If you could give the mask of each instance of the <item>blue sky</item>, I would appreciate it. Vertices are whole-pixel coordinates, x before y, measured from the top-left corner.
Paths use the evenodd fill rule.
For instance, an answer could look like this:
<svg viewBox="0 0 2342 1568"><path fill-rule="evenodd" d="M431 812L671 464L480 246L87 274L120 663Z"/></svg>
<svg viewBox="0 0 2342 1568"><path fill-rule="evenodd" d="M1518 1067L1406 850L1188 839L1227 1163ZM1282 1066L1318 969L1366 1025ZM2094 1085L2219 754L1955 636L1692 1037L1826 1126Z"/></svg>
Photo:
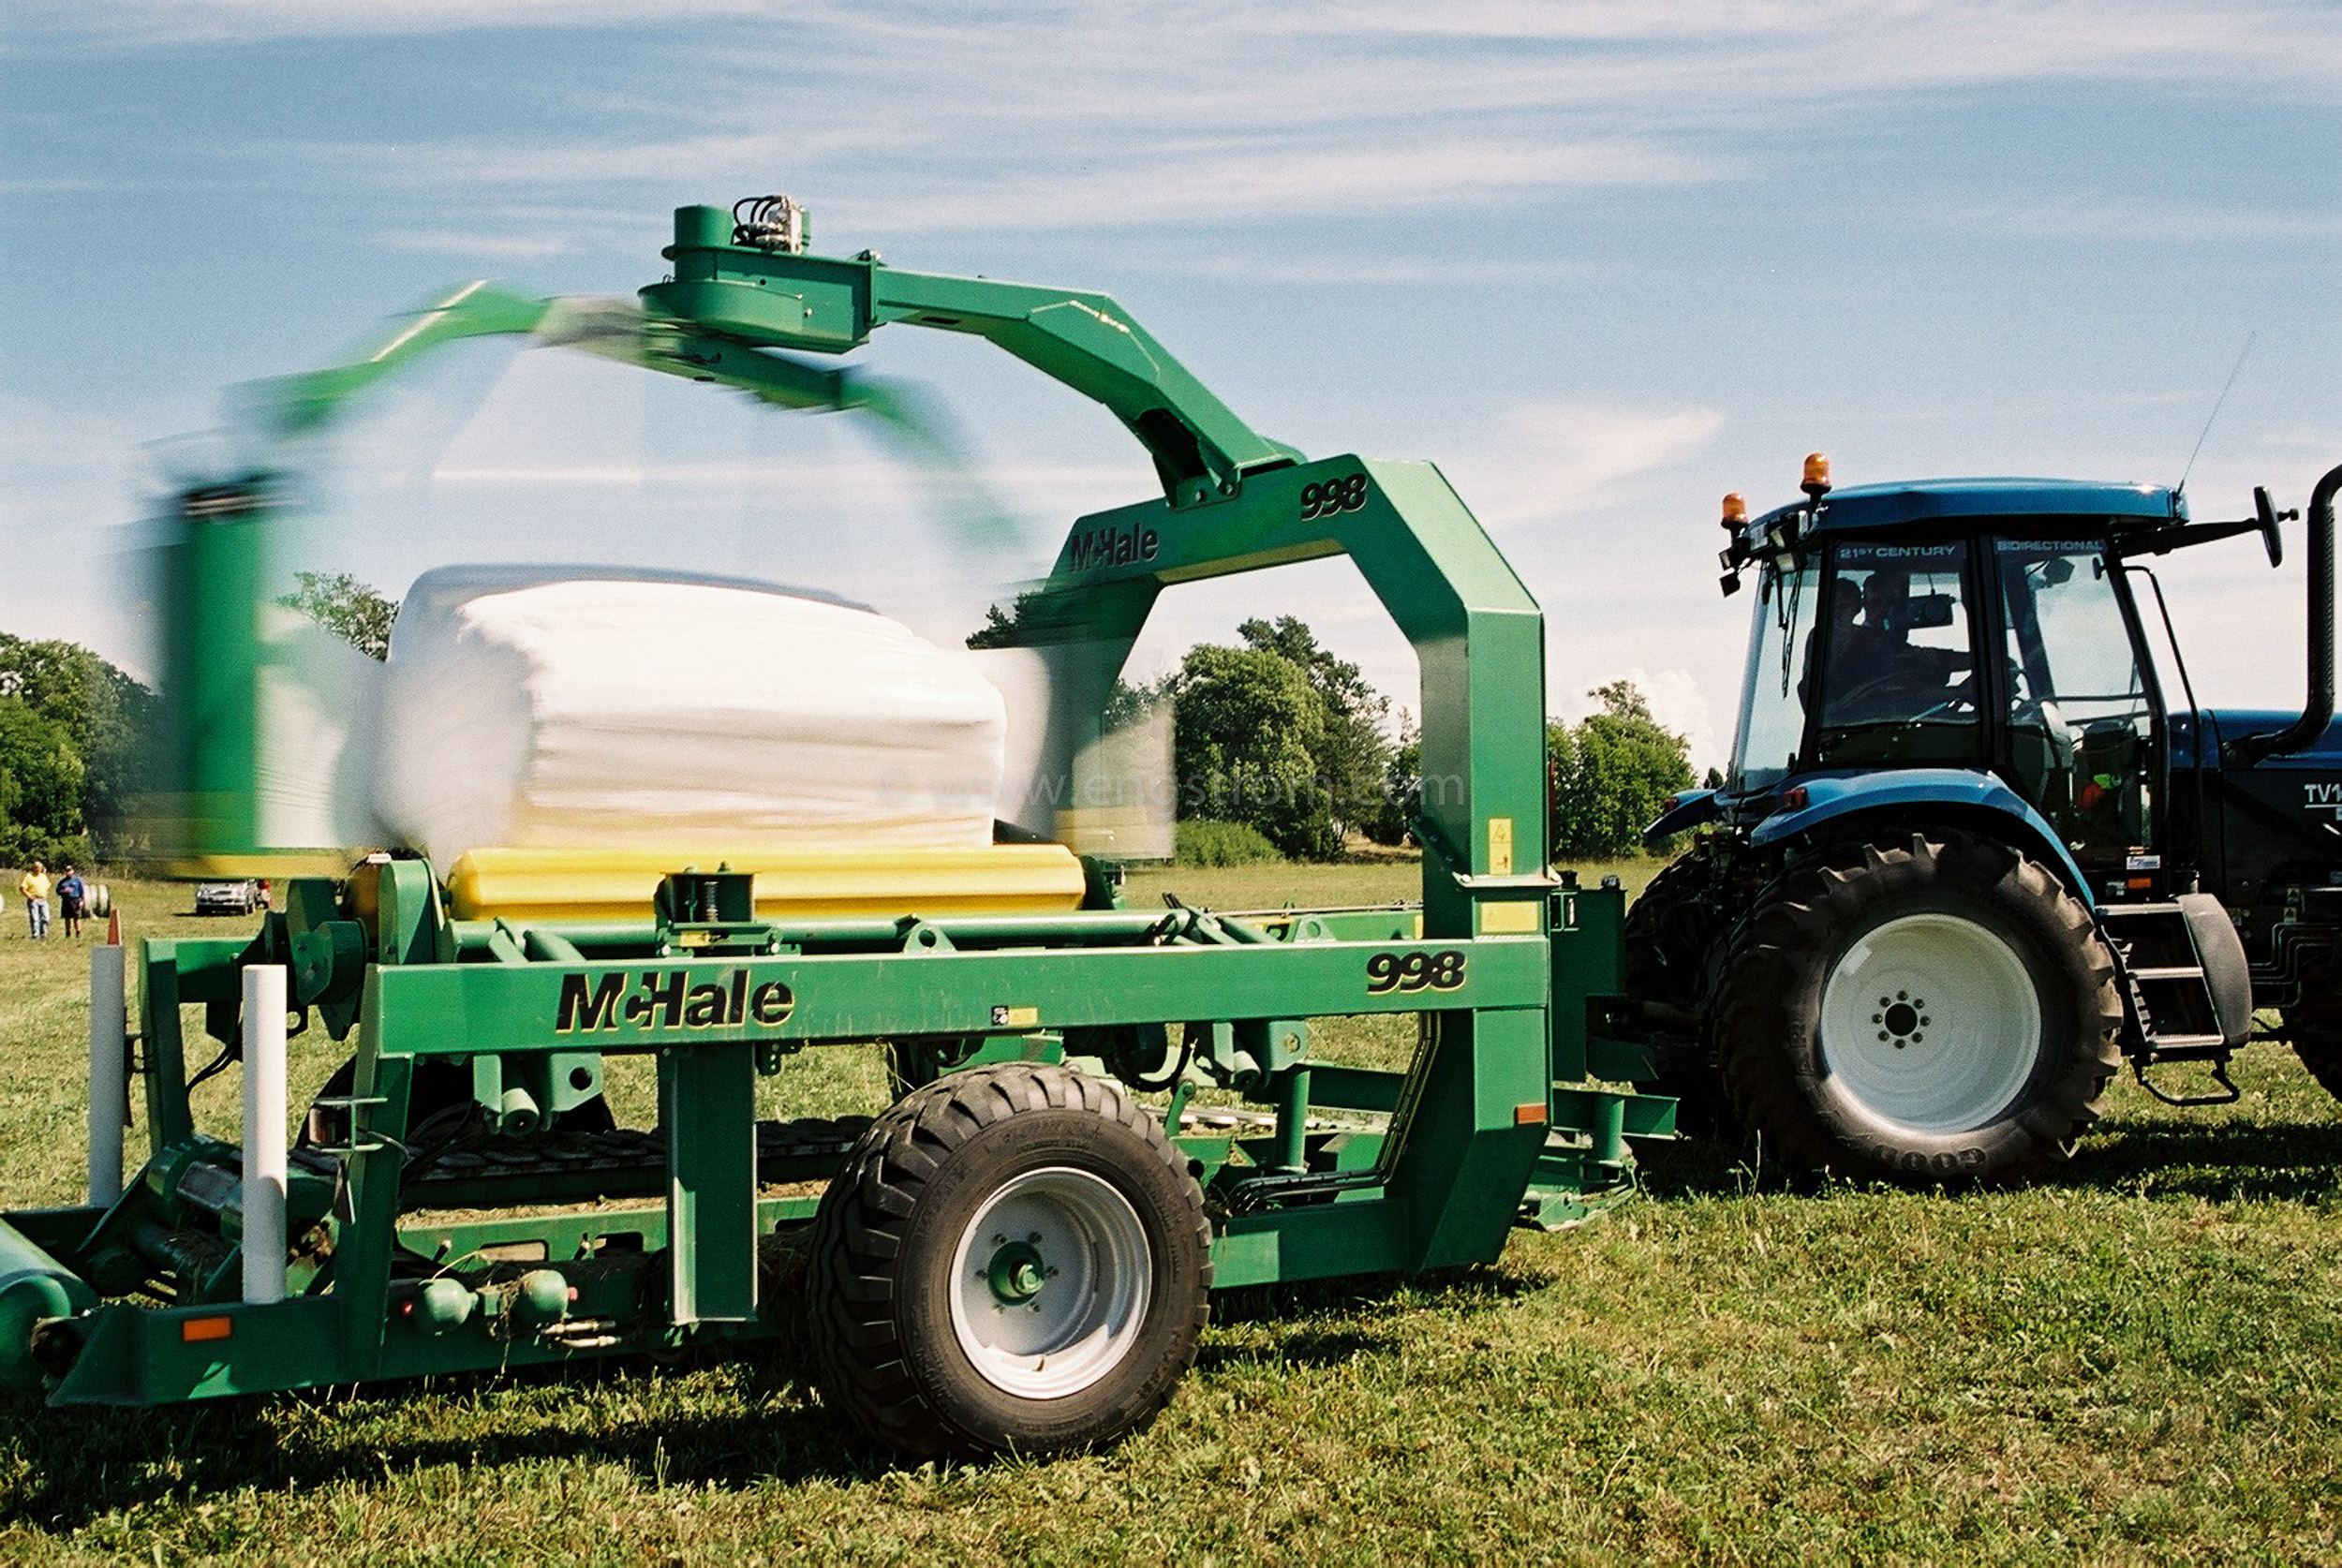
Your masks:
<svg viewBox="0 0 2342 1568"><path fill-rule="evenodd" d="M120 568L159 480L218 448L155 444L219 427L231 384L331 362L444 286L488 274L540 291L625 295L658 277L673 206L783 189L812 208L817 249L1110 291L1257 428L1320 456L1346 451L1437 460L1549 610L1549 705L1572 714L1594 683L1629 675L1712 762L1727 745L1747 603L1715 596L1716 497L1789 500L1804 451L1830 450L1842 483L1979 472L2176 481L2247 337L2253 345L2188 483L2198 516L2241 515L2256 482L2294 505L2342 450L2342 8L2306 4L1772 4L844 6L497 0L358 7L327 0L8 2L0 39L0 630L76 637L141 666L142 612ZM826 584L949 636L1010 582L1040 570L1074 514L1150 493L1144 457L1108 419L983 346L895 330L861 356L949 396L990 481L1030 524L1024 550L956 548L926 497L849 418L755 417L733 399L557 353L466 348L393 390L319 460L294 564L352 570L394 593L428 565L488 556L659 561ZM2166 568L2200 691L2210 697L2298 701L2299 579L2236 543ZM1139 662L1156 669L1247 613L1298 613L1405 703L1412 661L1341 563L1171 594Z"/></svg>

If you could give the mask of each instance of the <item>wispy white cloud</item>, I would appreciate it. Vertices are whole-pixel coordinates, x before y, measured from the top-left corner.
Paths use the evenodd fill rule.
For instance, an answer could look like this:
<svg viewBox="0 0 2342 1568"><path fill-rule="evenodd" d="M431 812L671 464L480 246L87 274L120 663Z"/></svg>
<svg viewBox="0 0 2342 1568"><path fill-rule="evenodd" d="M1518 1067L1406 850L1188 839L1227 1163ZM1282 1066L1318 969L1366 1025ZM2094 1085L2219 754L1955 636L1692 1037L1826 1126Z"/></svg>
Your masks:
<svg viewBox="0 0 2342 1568"><path fill-rule="evenodd" d="M392 228L377 231L375 241L393 250L497 260L531 260L578 252L583 247L577 240L551 229L524 233L424 229Z"/></svg>
<svg viewBox="0 0 2342 1568"><path fill-rule="evenodd" d="M1202 276L1240 280L1249 284L1301 285L1349 288L1359 286L1436 284L1454 286L1544 282L1598 274L1599 267L1555 257L1521 258L1460 257L1431 259L1373 255L1329 249L1301 254L1255 255L1179 253L1162 257L1161 264Z"/></svg>
<svg viewBox="0 0 2342 1568"><path fill-rule="evenodd" d="M1502 0L1429 7L1415 0L1318 0L1311 5L1211 0L1153 14L1118 6L910 4L877 7L800 0L779 12L766 0L408 0L365 7L336 0L112 0L101 7L59 0L16 0L8 47L15 52L252 44L291 38L408 37L492 30L559 32L638 28L672 38L679 26L734 22L762 24L801 57L818 57L825 41L896 59L923 47L943 65L936 79L961 78L964 94L1029 101L1073 96L1075 111L1097 62L1217 60L1225 69L1208 77L1164 71L1158 92L1188 96L1238 90L1275 72L1286 109L1341 96L1359 57L1425 46L1512 53L1493 61L1499 83L1534 77L1554 46L1582 51L1580 83L1676 71L1686 58L1712 56L1744 79L1809 96L1884 84L2042 79L2117 73L2172 79L2226 77L2242 61L2259 62L2294 84L2324 81L2331 97L2334 73L2303 49L2335 39L2334 8L2314 0L2256 0L2211 7L2193 0L1688 0L1658 7L1633 0ZM1014 76L971 67L993 58L1020 63ZM1312 50L1313 75L1297 72L1291 51ZM737 62L739 38L727 35L721 47Z"/></svg>
<svg viewBox="0 0 2342 1568"><path fill-rule="evenodd" d="M1484 441L1442 456L1441 465L1484 523L1494 528L1583 513L1615 500L1627 481L1686 461L1708 446L1726 424L1722 411L1703 407L1648 408L1584 402L1550 401L1521 406L1507 412Z"/></svg>
<svg viewBox="0 0 2342 1568"><path fill-rule="evenodd" d="M1939 231L2014 232L2083 239L2113 236L2181 245L2228 244L2252 246L2298 243L2329 243L2342 236L2342 212L2322 208L2286 208L2225 201L2140 197L2118 200L2093 198L2065 201L2008 200L1985 205L1969 201L1938 201L1912 208L1910 222Z"/></svg>
<svg viewBox="0 0 2342 1568"><path fill-rule="evenodd" d="M20 51L502 29L641 28L645 44L633 83L535 84L594 128L526 139L465 132L433 140L245 142L213 151L219 166L274 163L390 192L432 210L393 235L405 246L519 256L554 254L518 203L582 217L587 244L613 211L658 194L788 186L864 232L1104 228L1341 214L1354 220L1521 200L1578 187L1680 185L1738 177L1790 129L2011 83L2088 81L2210 92L2249 79L2263 100L2342 101L2342 75L2318 63L2342 54L2342 12L2278 0L2219 7L2098 0L1911 0L1887 8L1862 3L1629 5L1208 4L1154 15L1118 7L793 5L784 16L746 0L444 0L367 8L327 0L119 0L106 7L18 5L10 47Z"/></svg>
<svg viewBox="0 0 2342 1568"><path fill-rule="evenodd" d="M19 52L245 44L294 38L372 37L506 29L565 30L768 14L771 7L758 0L400 0L391 5L353 5L345 0L126 0L96 7L48 0L20 0L11 7L12 50Z"/></svg>

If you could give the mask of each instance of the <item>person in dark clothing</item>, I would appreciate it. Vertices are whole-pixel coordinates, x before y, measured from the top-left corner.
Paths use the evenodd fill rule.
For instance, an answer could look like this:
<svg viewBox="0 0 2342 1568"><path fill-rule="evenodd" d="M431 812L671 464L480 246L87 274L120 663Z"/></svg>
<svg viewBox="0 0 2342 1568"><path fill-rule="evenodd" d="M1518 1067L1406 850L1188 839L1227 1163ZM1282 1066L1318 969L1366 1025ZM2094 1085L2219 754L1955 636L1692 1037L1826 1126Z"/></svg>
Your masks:
<svg viewBox="0 0 2342 1568"><path fill-rule="evenodd" d="M79 936L85 912L88 895L86 885L74 866L68 864L55 889L59 904L59 914L68 938Z"/></svg>

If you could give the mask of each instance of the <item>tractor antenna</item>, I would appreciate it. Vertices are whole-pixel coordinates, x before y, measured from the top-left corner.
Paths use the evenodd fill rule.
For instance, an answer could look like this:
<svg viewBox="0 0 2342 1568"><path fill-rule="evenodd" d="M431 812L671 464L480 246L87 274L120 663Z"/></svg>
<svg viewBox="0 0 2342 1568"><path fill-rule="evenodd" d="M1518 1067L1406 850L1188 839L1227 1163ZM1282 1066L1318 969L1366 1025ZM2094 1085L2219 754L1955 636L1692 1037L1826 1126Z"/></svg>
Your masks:
<svg viewBox="0 0 2342 1568"><path fill-rule="evenodd" d="M2255 342L2258 333L2248 331L2245 343L2219 394L2174 489L2174 495L2184 495L2186 483L2195 462Z"/></svg>

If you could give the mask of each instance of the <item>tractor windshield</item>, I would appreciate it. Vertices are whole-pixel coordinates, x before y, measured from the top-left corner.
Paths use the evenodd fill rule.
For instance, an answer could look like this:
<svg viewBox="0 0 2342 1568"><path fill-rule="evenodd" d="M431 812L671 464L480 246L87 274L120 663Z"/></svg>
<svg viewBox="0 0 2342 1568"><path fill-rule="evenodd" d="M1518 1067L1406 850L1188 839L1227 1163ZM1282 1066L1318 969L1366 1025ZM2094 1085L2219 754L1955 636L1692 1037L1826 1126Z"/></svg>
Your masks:
<svg viewBox="0 0 2342 1568"><path fill-rule="evenodd" d="M1797 768L1805 725L1805 700L1810 678L1806 652L1810 639L1807 630L1814 614L1818 568L1810 563L1786 574L1769 563L1764 569L1742 688L1742 702L1728 788L1733 794L1770 788Z"/></svg>

